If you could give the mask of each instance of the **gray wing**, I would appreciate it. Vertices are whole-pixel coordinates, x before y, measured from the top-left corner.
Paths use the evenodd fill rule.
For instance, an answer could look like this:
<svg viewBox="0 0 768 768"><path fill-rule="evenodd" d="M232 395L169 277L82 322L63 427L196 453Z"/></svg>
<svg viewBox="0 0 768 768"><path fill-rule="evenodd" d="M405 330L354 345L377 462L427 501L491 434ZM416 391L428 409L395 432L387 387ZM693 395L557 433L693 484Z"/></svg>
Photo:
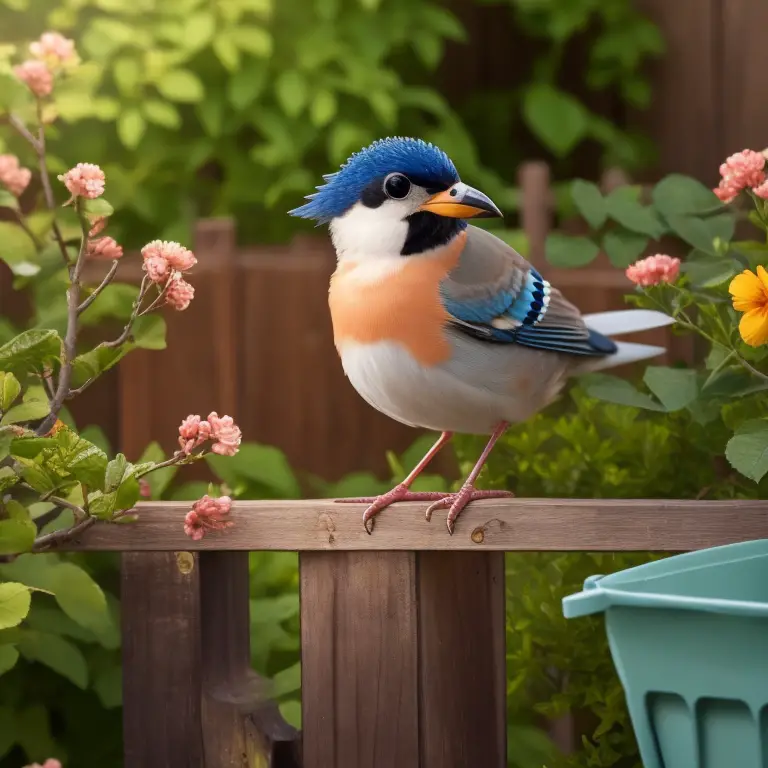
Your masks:
<svg viewBox="0 0 768 768"><path fill-rule="evenodd" d="M510 246L491 233L470 225L467 230L467 241L458 264L441 284L442 300L457 329L489 342L516 344L543 350L578 355L610 355L617 349L611 340L587 328L578 309L549 284L532 265Z"/></svg>

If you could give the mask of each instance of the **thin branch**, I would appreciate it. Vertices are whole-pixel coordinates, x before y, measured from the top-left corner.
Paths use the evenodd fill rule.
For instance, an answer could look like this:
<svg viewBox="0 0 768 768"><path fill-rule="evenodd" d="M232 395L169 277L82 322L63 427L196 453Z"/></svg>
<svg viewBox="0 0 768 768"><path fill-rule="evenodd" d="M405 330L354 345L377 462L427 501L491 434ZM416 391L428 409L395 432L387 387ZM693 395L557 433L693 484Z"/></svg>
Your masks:
<svg viewBox="0 0 768 768"><path fill-rule="evenodd" d="M162 305L164 299L168 291L169 287L171 283L170 277L166 282L163 288L159 294L153 302L145 309L140 312L138 316L140 317L145 315Z"/></svg>
<svg viewBox="0 0 768 768"><path fill-rule="evenodd" d="M66 541L76 536L89 528L96 522L96 518L92 516L88 516L71 528L52 532L39 537L35 541L32 551L37 552L44 551L61 542Z"/></svg>
<svg viewBox="0 0 768 768"><path fill-rule="evenodd" d="M121 334L117 338L112 341L106 342L102 342L101 346L109 348L117 347L127 341L131 334L132 327L138 315L141 304L151 284L148 280L148 276L145 275L142 281L139 293L133 305L131 315Z"/></svg>
<svg viewBox="0 0 768 768"><path fill-rule="evenodd" d="M78 314L80 314L86 310L95 300L103 290L107 287L114 277L119 266L119 261L115 259L108 273L96 289L92 292L90 296L82 302L78 308Z"/></svg>
<svg viewBox="0 0 768 768"><path fill-rule="evenodd" d="M78 520L86 516L85 510L80 506L55 495L47 495L46 500L56 505L70 510L77 514ZM34 488L26 483L23 482L19 484L24 488L36 492Z"/></svg>
<svg viewBox="0 0 768 768"><path fill-rule="evenodd" d="M80 209L81 202L79 198L76 203L81 224L82 236L79 253L74 267L70 267L70 284L67 294L67 328L64 343L64 350L63 359L56 391L50 406L50 412L37 428L36 434L40 436L48 433L55 423L65 399L69 396L73 361L76 356L79 299L81 285L80 281L88 240L89 222Z"/></svg>
<svg viewBox="0 0 768 768"><path fill-rule="evenodd" d="M192 456L184 453L183 451L177 451L171 458L163 462L154 465L154 466L136 474L137 479L143 477L143 476L159 469L175 465L181 463L183 460Z"/></svg>
<svg viewBox="0 0 768 768"><path fill-rule="evenodd" d="M38 101L38 134L36 138L18 116L11 114L8 119L11 126L31 145L37 156L40 172L41 182L47 207L52 211L56 209L56 204L51 185L47 163L44 124L42 118L42 103ZM54 220L52 227L54 237L58 244L65 264L70 264L65 242L57 222Z"/></svg>
<svg viewBox="0 0 768 768"><path fill-rule="evenodd" d="M7 118L11 126L30 144L37 155L41 154L38 140L26 126L22 120L17 115L11 114Z"/></svg>

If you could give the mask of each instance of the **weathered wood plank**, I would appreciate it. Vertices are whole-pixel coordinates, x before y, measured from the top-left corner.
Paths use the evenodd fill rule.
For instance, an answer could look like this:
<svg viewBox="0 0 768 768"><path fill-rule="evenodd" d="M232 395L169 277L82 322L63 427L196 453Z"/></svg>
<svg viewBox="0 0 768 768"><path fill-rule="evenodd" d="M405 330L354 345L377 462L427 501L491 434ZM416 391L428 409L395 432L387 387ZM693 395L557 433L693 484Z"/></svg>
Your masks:
<svg viewBox="0 0 768 768"><path fill-rule="evenodd" d="M363 505L337 504L329 500L235 502L232 513L234 527L220 534L211 534L196 543L184 535L182 522L190 504L182 502L157 502L138 505L139 522L125 526L98 523L62 548L74 550L135 551L209 550L284 550L288 551L395 550L608 551L682 551L768 537L768 501L505 499L473 503L460 515L454 536L448 536L442 518L435 515L431 523L424 522L424 503L399 503L379 514L373 536L366 535L361 520Z"/></svg>
<svg viewBox="0 0 768 768"><path fill-rule="evenodd" d="M504 555L500 552L422 552L417 554L418 570L421 754L420 768L464 768L471 766L502 768L506 767L506 688Z"/></svg>
<svg viewBox="0 0 768 768"><path fill-rule="evenodd" d="M266 682L250 668L249 574L247 552L206 552L199 555L200 569L201 645L205 651L202 655L202 693L203 743L206 768L241 768L245 765L257 765L266 768L299 768L299 737L297 731L283 720L275 704L269 699Z"/></svg>
<svg viewBox="0 0 768 768"><path fill-rule="evenodd" d="M417 668L418 655L415 554L403 552L342 553L308 553L301 555L302 689L304 768L420 768L419 755L418 675Z"/></svg>
<svg viewBox="0 0 768 768"><path fill-rule="evenodd" d="M123 633L123 680L124 760L125 768L203 768L201 735L200 628L198 556L190 553L156 552L152 553L127 553L123 555L121 596L122 626L131 630Z"/></svg>

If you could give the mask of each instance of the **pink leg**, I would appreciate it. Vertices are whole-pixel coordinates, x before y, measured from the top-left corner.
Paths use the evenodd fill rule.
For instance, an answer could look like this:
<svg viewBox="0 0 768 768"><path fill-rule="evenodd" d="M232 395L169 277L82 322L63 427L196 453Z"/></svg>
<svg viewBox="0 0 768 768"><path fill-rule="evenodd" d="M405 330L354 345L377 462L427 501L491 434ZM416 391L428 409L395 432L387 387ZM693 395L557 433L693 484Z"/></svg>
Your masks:
<svg viewBox="0 0 768 768"><path fill-rule="evenodd" d="M493 498L506 498L515 495L508 491L479 490L475 489L475 483L496 442L508 427L508 422L500 422L492 434L486 446L476 464L457 493L446 495L429 506L426 512L426 518L428 522L433 512L439 509L449 508L447 519L447 526L449 533L453 533L456 519L464 508L473 500Z"/></svg>
<svg viewBox="0 0 768 768"><path fill-rule="evenodd" d="M435 443L405 479L405 480L386 493L376 497L365 497L341 499L336 499L337 503L366 503L370 505L365 511L363 517L364 526L369 534L373 531L373 517L379 512L393 503L400 501L430 501L441 498L446 494L439 492L410 492L409 487L423 471L438 453L452 438L453 432L443 432Z"/></svg>

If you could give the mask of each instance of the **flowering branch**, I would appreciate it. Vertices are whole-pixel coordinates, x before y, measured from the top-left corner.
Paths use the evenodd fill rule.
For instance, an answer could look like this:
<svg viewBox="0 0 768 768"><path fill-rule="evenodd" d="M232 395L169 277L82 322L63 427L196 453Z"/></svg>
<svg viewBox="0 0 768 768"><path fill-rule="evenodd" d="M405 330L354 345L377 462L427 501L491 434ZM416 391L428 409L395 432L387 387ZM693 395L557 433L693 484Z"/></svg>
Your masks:
<svg viewBox="0 0 768 768"><path fill-rule="evenodd" d="M65 336L62 363L57 387L50 405L50 412L37 428L36 433L41 436L47 434L57 420L59 411L70 394L70 387L72 372L72 364L76 355L78 318L80 302L80 279L87 249L89 225L82 209L82 204L78 198L75 204L81 222L82 234L81 244L75 266L70 268L70 285L67 292L67 328Z"/></svg>
<svg viewBox="0 0 768 768"><path fill-rule="evenodd" d="M119 266L119 261L115 260L106 276L99 285L90 295L90 296L83 301L78 308L78 313L80 314L86 310L98 297L101 293L111 282L115 276Z"/></svg>

